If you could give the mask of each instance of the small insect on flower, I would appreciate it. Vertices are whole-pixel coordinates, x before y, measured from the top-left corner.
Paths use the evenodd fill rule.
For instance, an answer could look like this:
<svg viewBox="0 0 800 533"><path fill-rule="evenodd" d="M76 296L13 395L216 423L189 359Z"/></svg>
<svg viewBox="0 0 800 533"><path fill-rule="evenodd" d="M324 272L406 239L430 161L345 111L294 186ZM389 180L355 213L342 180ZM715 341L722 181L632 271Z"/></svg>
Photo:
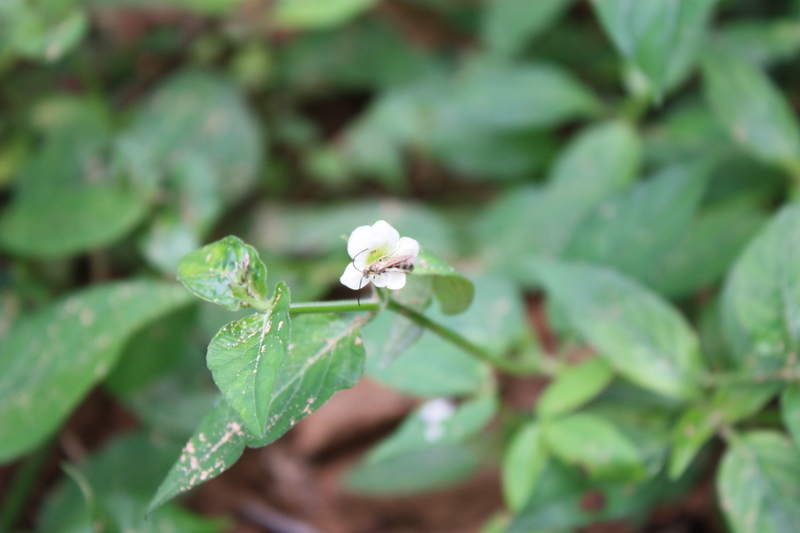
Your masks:
<svg viewBox="0 0 800 533"><path fill-rule="evenodd" d="M406 276L413 268L419 253L419 245L416 240L406 237L400 237L398 232L385 221L380 220L371 226L362 226L355 229L348 240L348 253L352 259L340 279L341 283L354 290L359 290L371 282L377 287L383 287L394 290L403 288L406 282Z"/></svg>

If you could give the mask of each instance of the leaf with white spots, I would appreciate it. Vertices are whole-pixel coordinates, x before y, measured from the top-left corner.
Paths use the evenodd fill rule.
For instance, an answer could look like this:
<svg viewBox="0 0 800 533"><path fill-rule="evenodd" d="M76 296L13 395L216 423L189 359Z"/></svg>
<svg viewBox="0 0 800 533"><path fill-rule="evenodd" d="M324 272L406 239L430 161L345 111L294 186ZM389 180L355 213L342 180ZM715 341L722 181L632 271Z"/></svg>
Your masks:
<svg viewBox="0 0 800 533"><path fill-rule="evenodd" d="M619 373L638 385L661 394L678 398L692 398L698 394L697 375L703 371L697 335L677 309L639 283L612 270L588 265L543 261L530 264L546 289L549 303L562 313L570 327Z"/></svg>
<svg viewBox="0 0 800 533"><path fill-rule="evenodd" d="M496 396L488 395L465 402L457 407L449 401L441 398L427 402L411 413L396 431L372 450L367 458L369 462L380 462L390 458L423 449L448 444L457 444L463 442L479 433L491 420L498 408L498 402Z"/></svg>
<svg viewBox="0 0 800 533"><path fill-rule="evenodd" d="M727 129L732 138L746 150L766 162L778 164L787 163L796 164L800 157L800 128L790 101L762 70L736 55L722 51L714 51L706 54L703 70L706 98L719 123Z"/></svg>
<svg viewBox="0 0 800 533"><path fill-rule="evenodd" d="M250 437L239 416L221 399L202 421L193 435L184 447L180 456L162 483L148 506L147 513L149 514L174 497L220 474L234 464L242 454Z"/></svg>
<svg viewBox="0 0 800 533"><path fill-rule="evenodd" d="M254 248L235 236L229 236L194 251L181 259L178 265L178 279L196 296L234 311L239 309L243 302L240 297L251 298L260 301L267 301L267 269Z"/></svg>
<svg viewBox="0 0 800 533"><path fill-rule="evenodd" d="M268 137L248 103L242 87L233 80L217 72L190 70L182 70L169 77L146 97L127 127L115 142L115 163L140 186L147 187L174 171L183 158L199 156L210 165L220 180L219 199L228 206L244 197L255 183L264 158ZM182 201L189 200L179 188L171 191L178 194ZM199 2L183 2L195 8Z"/></svg>
<svg viewBox="0 0 800 533"><path fill-rule="evenodd" d="M0 341L0 414L0 461L11 460L38 446L53 433L90 389L105 377L116 361L128 337L150 321L189 302L191 297L178 285L146 281L101 285L78 293L62 301L16 321L12 332Z"/></svg>
<svg viewBox="0 0 800 533"><path fill-rule="evenodd" d="M781 433L772 431L753 431L734 439L723 457L717 476L717 487L722 509L734 533L795 533L800 522L800 507L796 504L800 496L800 454L787 437Z"/></svg>
<svg viewBox="0 0 800 533"><path fill-rule="evenodd" d="M726 282L722 300L723 323L738 369L755 380L758 372L768 372L787 367L795 367L800 349L800 203L794 203L783 208L745 250L734 266Z"/></svg>
<svg viewBox="0 0 800 533"><path fill-rule="evenodd" d="M280 437L298 421L318 409L336 392L354 386L363 373L365 355L359 329L366 320L362 317L348 322L332 314L298 315L292 322L292 340L287 357L279 370L270 399L266 436L259 439L250 434L239 416L226 402L222 401L209 413L186 445L181 456L150 502L149 513L174 497L220 474L234 464L246 446L255 447L265 446Z"/></svg>
<svg viewBox="0 0 800 533"><path fill-rule="evenodd" d="M312 314L295 316L292 323L292 337L288 355L280 369L271 396L265 437L247 443L252 447L265 446L280 437L300 420L321 407L335 392L352 387L357 383L364 371L365 352L359 329L366 321L366 317L362 316L351 321L346 321L332 314Z"/></svg>
<svg viewBox="0 0 800 533"><path fill-rule="evenodd" d="M290 299L289 290L281 281L276 287L267 312L249 316L224 326L210 342L207 354L207 363L215 382L230 406L235 410L251 433L260 438L264 437L267 426L267 415L269 411L276 382L287 358L290 333L290 322L289 315Z"/></svg>

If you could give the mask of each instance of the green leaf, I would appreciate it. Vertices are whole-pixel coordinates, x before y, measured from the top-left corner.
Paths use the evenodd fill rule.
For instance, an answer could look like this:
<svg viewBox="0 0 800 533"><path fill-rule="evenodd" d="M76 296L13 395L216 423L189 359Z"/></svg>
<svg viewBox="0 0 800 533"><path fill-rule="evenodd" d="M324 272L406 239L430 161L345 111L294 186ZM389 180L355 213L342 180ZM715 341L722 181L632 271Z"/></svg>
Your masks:
<svg viewBox="0 0 800 533"><path fill-rule="evenodd" d="M188 295L177 285L143 281L98 286L75 294L66 299L16 321L12 332L0 340L0 353L7 354L0 359L0 461L8 461L38 446L54 432L91 388L105 376L114 365L127 339L132 333L156 318L188 303Z"/></svg>
<svg viewBox="0 0 800 533"><path fill-rule="evenodd" d="M354 386L364 373L365 351L359 329L366 323L366 317L362 316L348 322L332 314L297 315L292 321L292 335L288 355L279 370L269 402L265 437L248 441L250 447L264 446L274 441L301 420L321 407L334 393Z"/></svg>
<svg viewBox="0 0 800 533"><path fill-rule="evenodd" d="M772 371L785 366L794 366L800 345L800 231L800 203L794 203L783 208L749 245L737 261L726 282L721 303L725 330L734 354L736 366L745 373Z"/></svg>
<svg viewBox="0 0 800 533"><path fill-rule="evenodd" d="M245 449L249 437L240 417L221 399L214 408L207 414L183 449L180 456L158 488L147 508L148 515L168 501L191 488L211 479L226 470L236 462Z"/></svg>
<svg viewBox="0 0 800 533"><path fill-rule="evenodd" d="M751 153L767 162L779 164L800 160L800 132L795 115L789 103L779 90L760 69L745 60L726 52L716 51L707 54L703 66L706 98L720 123L726 128L733 139Z"/></svg>
<svg viewBox="0 0 800 533"><path fill-rule="evenodd" d="M749 241L764 224L767 218L763 210L751 202L730 201L710 207L699 215L680 241L658 260L651 263L650 268L641 272L643 281L663 295L673 298L688 296L699 289L712 284L721 279Z"/></svg>
<svg viewBox="0 0 800 533"><path fill-rule="evenodd" d="M676 480L682 476L700 450L715 434L719 425L722 421L722 417L717 413L706 408L697 407L687 410L676 423L672 437L672 448L668 471L670 479Z"/></svg>
<svg viewBox="0 0 800 533"><path fill-rule="evenodd" d="M613 379L613 371L606 361L598 358L593 358L581 363L562 372L551 382L539 397L536 408L541 417L548 418L568 413L580 407L601 393Z"/></svg>
<svg viewBox="0 0 800 533"><path fill-rule="evenodd" d="M164 206L152 222L148 232L140 241L140 246L148 260L166 274L173 275L181 258L200 246L203 237L217 220L224 207L222 191L223 186L212 161L203 155L189 152L180 156L173 164L167 178L166 188L170 191L169 204Z"/></svg>
<svg viewBox="0 0 800 533"><path fill-rule="evenodd" d="M625 483L588 483L579 473L556 462L551 462L541 477L541 481L523 509L518 512L506 531L510 533L529 533L533 531L572 531L576 528L592 523L617 519L627 516L635 518L648 511L656 504L670 498L678 498L692 487L687 483L679 484L671 483L661 477L640 484ZM587 494L599 495L603 505L598 509L587 509L586 499Z"/></svg>
<svg viewBox="0 0 800 533"><path fill-rule="evenodd" d="M372 496L378 495L395 496L432 491L456 484L475 473L482 461L482 453L474 447L463 445L443 445L436 447L430 447L391 457L383 461L361 463L348 473L345 479L345 487L351 491Z"/></svg>
<svg viewBox="0 0 800 533"><path fill-rule="evenodd" d="M543 440L541 428L537 422L530 422L519 429L506 450L502 465L502 479L504 495L509 507L515 511L519 511L529 500L541 477L550 458L550 454Z"/></svg>
<svg viewBox="0 0 800 533"><path fill-rule="evenodd" d="M89 18L86 12L80 8L62 9L59 17L52 19L42 12L40 7L31 5L25 2L12 2L9 10L0 11L0 24L4 31L8 31L8 36L4 38L17 53L27 58L54 62L60 59L78 45L86 33L89 26Z"/></svg>
<svg viewBox="0 0 800 533"><path fill-rule="evenodd" d="M367 362L369 375L376 380L404 393L429 397L470 395L477 393L483 389L490 378L491 372L489 367L448 342L443 340L429 332L424 332L420 339L389 365L384 367L379 364L383 344L392 324L392 314L382 313L366 326L363 331L365 344L368 356Z"/></svg>
<svg viewBox="0 0 800 533"><path fill-rule="evenodd" d="M207 363L215 382L228 403L238 414L249 431L258 438L264 438L268 423L267 416L270 410L272 397L279 374L286 364L289 346L291 324L289 316L290 298L289 290L283 282L279 282L276 286L267 310L231 323L222 328L209 344L207 355Z"/></svg>
<svg viewBox="0 0 800 533"><path fill-rule="evenodd" d="M613 194L626 189L635 179L641 166L642 150L641 141L636 131L627 123L616 121L610 121L587 127L574 137L561 153L551 169L548 178L548 187L553 194L568 196L577 203L580 212Z"/></svg>
<svg viewBox="0 0 800 533"><path fill-rule="evenodd" d="M781 414L785 425L789 431L796 448L800 449L800 384L796 383L790 383L783 391L780 402L781 408Z"/></svg>
<svg viewBox="0 0 800 533"><path fill-rule="evenodd" d="M0 219L0 245L9 252L39 258L52 258L71 255L109 245L129 233L142 219L146 213L147 205L138 195L110 184L79 186L63 186L44 195L40 194L26 201L24 197L12 204Z"/></svg>
<svg viewBox="0 0 800 533"><path fill-rule="evenodd" d="M389 366L382 366L380 356L393 324L392 313L381 314L365 328L365 342L367 346L369 374L379 380L407 393L428 396L448 396L471 395L486 387L489 369L486 364L465 353L461 349L429 332L423 333L419 341L409 347ZM528 331L525 318L524 303L517 287L506 279L485 275L475 279L476 296L473 305L465 312L459 315L446 315L435 309L429 309L426 314L431 319L459 333L472 342L501 359L527 339Z"/></svg>
<svg viewBox="0 0 800 533"><path fill-rule="evenodd" d="M780 389L780 383L757 383L727 385L721 386L716 389L712 398L712 405L718 415L714 415L729 424L734 424L753 416L766 406L776 395Z"/></svg>
<svg viewBox="0 0 800 533"><path fill-rule="evenodd" d="M275 8L273 15L275 22L292 29L303 29L307 28L314 29L340 25L346 22L372 7L378 0L279 0Z"/></svg>
<svg viewBox="0 0 800 533"><path fill-rule="evenodd" d="M593 478L614 480L635 481L645 477L644 461L635 445L609 421L597 415L586 413L576 413L542 424L542 435L551 453L567 463L585 468Z"/></svg>
<svg viewBox="0 0 800 533"><path fill-rule="evenodd" d="M623 376L648 389L671 397L690 398L697 393L696 377L702 368L697 337L684 318L668 303L636 282L606 268L562 263L547 263L540 261L531 265L545 285L549 297L559 310L563 311L571 327Z"/></svg>
<svg viewBox="0 0 800 533"><path fill-rule="evenodd" d="M582 222L563 256L573 260L600 263L610 266L640 279L645 278L656 263L665 255L665 251L675 246L689 229L706 186L709 166L706 162L691 165L675 164L657 173L653 178L640 183L628 190L599 204Z"/></svg>
<svg viewBox="0 0 800 533"><path fill-rule="evenodd" d="M248 297L266 303L267 295L267 269L254 248L235 236L229 236L194 251L185 257L178 263L178 279L196 296L234 311L240 308L243 303L239 296Z"/></svg>
<svg viewBox="0 0 800 533"><path fill-rule="evenodd" d="M495 182L516 180L537 174L549 160L556 148L555 140L550 134L540 131L499 131L489 126L473 122L463 117L443 115L429 131L430 155L457 173L459 178L468 181L491 181Z"/></svg>
<svg viewBox="0 0 800 533"><path fill-rule="evenodd" d="M489 50L504 56L513 56L520 52L526 44L547 28L570 7L574 0L540 0L534 3L530 3L525 0L491 0L485 9L482 28L482 36Z"/></svg>
<svg viewBox="0 0 800 533"><path fill-rule="evenodd" d="M658 100L665 91L672 88L683 79L690 68L704 40L707 25L716 0L649 0L645 2L626 0L597 0L591 3L604 29L621 55L633 63L648 79Z"/></svg>
<svg viewBox="0 0 800 533"><path fill-rule="evenodd" d="M768 65L790 59L800 52L800 34L797 30L797 24L795 20L787 19L772 19L768 20L750 19L732 20L719 29L716 36L716 42L725 49L736 55L747 59L751 62L760 65Z"/></svg>
<svg viewBox="0 0 800 533"><path fill-rule="evenodd" d="M573 237L574 231L589 210L611 195L622 191L634 180L640 164L641 154L640 140L629 126L615 121L586 128L569 143L551 169L547 187L522 186L508 192L481 215L476 226L476 236L484 250L489 263L518 276L517 261L527 253L555 256L559 255Z"/></svg>
<svg viewBox="0 0 800 533"><path fill-rule="evenodd" d="M230 79L210 72L184 71L171 76L147 97L128 128L117 139L115 153L117 166L143 188L152 188L177 166L178 170L185 158L199 158L211 166L211 172L219 178L219 195L224 203L228 205L242 198L253 185L262 162L266 142L265 135L256 119L256 114L247 104L241 89ZM225 3L232 0L218 0Z"/></svg>
<svg viewBox="0 0 800 533"><path fill-rule="evenodd" d="M285 203L269 204L257 211L253 230L246 239L260 249L276 253L304 256L314 256L339 252L345 258L346 239L353 229L370 221L385 219L403 235L419 240L423 248L435 250L440 254L449 257L455 255L457 240L452 229L441 215L426 205L413 202L391 202L357 201L324 206L312 206Z"/></svg>
<svg viewBox="0 0 800 533"><path fill-rule="evenodd" d="M474 296L474 284L432 253L422 249L414 266L413 275L433 276L433 289L443 313L450 315L462 313L469 308Z"/></svg>
<svg viewBox="0 0 800 533"><path fill-rule="evenodd" d="M722 509L734 533L794 533L800 521L800 507L796 506L800 495L800 454L787 438L780 433L768 431L754 431L736 438L722 460L717 476L717 487Z"/></svg>
<svg viewBox="0 0 800 533"><path fill-rule="evenodd" d="M525 129L549 127L569 121L598 115L602 108L601 101L570 74L555 65L535 63L520 65L512 65L489 62L483 62L471 66L456 82L447 100L441 104L440 113L462 114L471 121L498 129Z"/></svg>
<svg viewBox="0 0 800 533"><path fill-rule="evenodd" d="M126 344L123 355L105 380L104 386L115 394L121 396L127 395L151 381L173 370L186 355L194 356L199 354L190 345L192 335L196 327L197 315L196 306L188 306L163 317L159 320L136 332ZM205 369L205 365L201 363L197 365Z"/></svg>
<svg viewBox="0 0 800 533"><path fill-rule="evenodd" d="M394 313L391 326L386 336L377 362L379 368L385 368L399 355L417 341L424 331L422 326L398 313ZM416 311L421 312L425 310L431 302L433 295L433 276L410 276L404 288L393 295L393 299L405 306Z"/></svg>
<svg viewBox="0 0 800 533"><path fill-rule="evenodd" d="M395 456L406 454L424 448L461 443L478 434L492 419L498 408L497 398L491 394L465 402L457 407L447 400L437 399L429 401L410 414L396 431L370 451L367 458L368 462L381 462Z"/></svg>
<svg viewBox="0 0 800 533"><path fill-rule="evenodd" d="M767 383L750 385L724 386L717 388L714 392L711 404L694 407L685 412L677 422L672 435L672 450L669 466L669 477L675 479L681 477L702 447L714 436L721 424L732 425L757 413L774 397L777 390L776 384Z"/></svg>
<svg viewBox="0 0 800 533"><path fill-rule="evenodd" d="M63 481L47 496L39 524L39 530L55 533L75 533L100 530L100 524L105 526L101 531L135 531L145 533L156 533L166 531L184 531L188 533L210 533L220 531L231 525L224 519L208 519L175 505L167 505L149 518L144 517L148 500L179 451L179 446L162 438L151 438L139 432L120 437L85 459L73 473L79 476L84 488L90 490L93 501L87 502L89 508L82 502L85 498L73 481ZM99 517L92 516L92 507L101 512Z"/></svg>
<svg viewBox="0 0 800 533"><path fill-rule="evenodd" d="M150 503L148 513L176 496L220 474L236 462L246 446L261 447L274 441L303 418L322 406L335 392L354 386L363 373L364 357L363 343L358 331L363 324L362 318L347 322L331 314L298 315L292 322L292 337L288 356L278 373L269 401L269 409L266 416L267 426L265 436L260 439L248 432L242 420L226 402L220 401L206 417L184 448L182 455L160 487Z"/></svg>

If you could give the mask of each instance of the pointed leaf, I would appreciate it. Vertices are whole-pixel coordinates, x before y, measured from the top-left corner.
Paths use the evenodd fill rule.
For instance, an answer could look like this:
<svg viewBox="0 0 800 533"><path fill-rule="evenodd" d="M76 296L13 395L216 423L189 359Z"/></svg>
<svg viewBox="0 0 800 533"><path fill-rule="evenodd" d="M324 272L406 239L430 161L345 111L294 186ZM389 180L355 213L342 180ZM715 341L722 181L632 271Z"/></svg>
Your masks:
<svg viewBox="0 0 800 533"><path fill-rule="evenodd" d="M651 179L642 182L622 193L599 204L583 221L575 233L575 237L563 255L569 259L605 264L641 279L647 276L654 263L659 261L667 251L678 243L690 226L705 189L709 166L705 163L675 164L660 171Z"/></svg>
<svg viewBox="0 0 800 533"><path fill-rule="evenodd" d="M441 111L461 115L477 125L507 130L539 128L553 126L571 120L595 116L602 111L602 103L585 86L569 73L558 66L540 63L531 63L520 65L486 62L473 65L459 77Z"/></svg>
<svg viewBox="0 0 800 533"><path fill-rule="evenodd" d="M662 394L682 398L693 397L699 389L695 377L702 368L697 337L684 318L674 307L638 283L611 270L593 266L539 261L532 265L545 285L549 296L558 309L564 312L570 326L621 374L639 385Z"/></svg>
<svg viewBox="0 0 800 533"><path fill-rule="evenodd" d="M678 83L689 69L703 41L707 24L716 0L648 0L644 2L636 0L594 0L592 4L604 28L620 53L638 67L648 79L657 96Z"/></svg>
<svg viewBox="0 0 800 533"><path fill-rule="evenodd" d="M483 38L489 49L501 55L512 56L519 52L529 42L550 25L572 4L574 0L540 0L532 3L526 0L491 0L485 9L482 33Z"/></svg>
<svg viewBox="0 0 800 533"><path fill-rule="evenodd" d="M569 464L580 466L586 469L592 477L605 479L633 481L643 478L645 473L644 461L635 445L609 421L597 415L586 413L576 413L542 424L543 437L552 454Z"/></svg>
<svg viewBox="0 0 800 533"><path fill-rule="evenodd" d="M796 504L800 496L800 453L783 434L770 431L754 431L735 439L723 458L717 476L717 488L722 509L734 533L795 533L800 522L800 507Z"/></svg>
<svg viewBox="0 0 800 533"><path fill-rule="evenodd" d="M746 249L734 266L726 283L722 301L723 323L739 368L747 373L755 371L773 371L784 366L795 365L800 343L800 203L794 203L783 208Z"/></svg>
<svg viewBox="0 0 800 533"><path fill-rule="evenodd" d="M77 293L34 314L20 317L11 332L0 340L0 420L0 461L10 460L37 446L52 434L93 386L105 377L116 361L130 335L152 320L188 303L191 299L179 285L144 281L97 286Z"/></svg>
<svg viewBox="0 0 800 533"><path fill-rule="evenodd" d="M706 97L720 124L727 128L732 138L752 153L765 161L777 164L800 160L800 131L795 114L785 97L778 88L758 67L728 52L715 52L709 53L704 62L703 69Z"/></svg>
<svg viewBox="0 0 800 533"><path fill-rule="evenodd" d="M613 378L613 371L607 362L598 358L593 358L581 363L562 372L548 385L539 398L536 408L541 417L551 417L567 413L586 403L603 391L611 382Z"/></svg>
<svg viewBox="0 0 800 533"><path fill-rule="evenodd" d="M207 354L207 363L215 382L228 403L241 418L248 430L257 437L264 437L268 422L267 417L276 383L287 358L291 327L289 316L290 299L289 290L281 281L276 286L267 311L247 317L224 326L210 342Z"/></svg>
<svg viewBox="0 0 800 533"><path fill-rule="evenodd" d="M231 79L217 73L187 70L176 73L167 79L148 96L124 133L118 137L115 154L119 167L141 186L152 187L186 157L199 157L213 167L213 174L219 178L219 197L228 205L242 198L252 187L261 164L266 140L255 113L247 104L243 88ZM236 0L217 0L221 2L231 2ZM194 9L198 2L190 2Z"/></svg>
<svg viewBox="0 0 800 533"><path fill-rule="evenodd" d="M180 260L178 267L178 279L193 293L199 297L234 311L240 308L242 302L238 296L242 295L266 302L267 296L267 269L254 248L235 236L229 236L194 251Z"/></svg>
<svg viewBox="0 0 800 533"><path fill-rule="evenodd" d="M63 187L49 195L39 195L28 200L22 199L13 203L0 219L0 246L13 253L40 258L51 258L71 255L111 244L133 230L146 214L147 204L136 193L108 184Z"/></svg>
<svg viewBox="0 0 800 533"><path fill-rule="evenodd" d="M584 129L564 148L550 171L547 187L522 186L510 191L493 204L478 221L477 236L490 263L506 270L513 270L515 259L528 252L550 256L558 256L572 239L576 228L589 212L602 201L625 190L634 180L641 164L641 143L632 127L619 122L609 122Z"/></svg>
<svg viewBox="0 0 800 533"><path fill-rule="evenodd" d="M366 320L363 316L348 322L332 314L297 315L292 322L292 336L288 355L279 369L270 399L265 437L249 441L248 445L252 447L264 446L277 439L302 419L321 407L334 393L354 386L363 374L365 355L360 329Z"/></svg>
<svg viewBox="0 0 800 533"><path fill-rule="evenodd" d="M686 297L706 286L713 284L722 278L747 244L764 224L768 218L766 213L751 202L732 201L716 205L702 212L683 235L682 239L658 260L651 263L650 268L641 272L647 285L655 289L661 294L671 298Z"/></svg>
<svg viewBox="0 0 800 533"><path fill-rule="evenodd" d="M550 458L550 454L543 440L540 426L536 422L531 422L522 427L514 436L504 456L502 467L502 473L503 489L506 501L512 510L519 511L529 500Z"/></svg>
<svg viewBox="0 0 800 533"><path fill-rule="evenodd" d="M216 406L205 417L183 449L180 456L154 495L147 509L148 514L179 494L215 477L233 465L243 453L249 436L240 418L227 404L224 400L220 399Z"/></svg>

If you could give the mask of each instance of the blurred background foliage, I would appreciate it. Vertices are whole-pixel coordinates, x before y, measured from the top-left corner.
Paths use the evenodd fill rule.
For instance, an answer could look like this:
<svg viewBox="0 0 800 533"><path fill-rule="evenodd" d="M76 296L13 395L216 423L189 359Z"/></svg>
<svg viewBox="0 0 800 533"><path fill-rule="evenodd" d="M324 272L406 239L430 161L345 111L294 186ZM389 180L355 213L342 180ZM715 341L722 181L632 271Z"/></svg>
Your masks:
<svg viewBox="0 0 800 533"><path fill-rule="evenodd" d="M800 192L800 134L794 109L800 104L800 0L693 0L685 2L601 0L5 0L0 3L0 338L9 334L30 313L88 286L129 278L174 279L178 259L204 243L233 232L257 247L274 280L286 280L296 301L349 296L337 280L347 260L342 235L382 217L476 279L477 303L465 316L441 319L501 352L526 351L540 342L528 319L540 306L531 297L549 283L539 264L544 258L590 263L614 269L671 301L699 328L705 364L711 369L729 369L731 356L720 335L718 287L734 261L777 209ZM42 531L69 531L89 513L111 513L120 531L215 531L227 526L168 504L148 526L138 516L177 452L215 397L202 361L205 344L231 316L205 305L180 309L180 298L159 303L160 323L141 329L157 313L144 302L156 300L142 293L139 314L111 334L120 347L103 387L139 420L139 434L117 438L68 475L48 497L37 526ZM646 514L652 504L682 491L690 481L662 479L675 405L629 385L610 390L581 418L566 420L546 437L567 464L583 463L590 451L571 448L576 435L618 437L605 426L611 418L647 460L630 466L625 446L608 445L621 454L588 481L552 462L535 498L519 487L506 487L509 508L520 513L512 531L566 531L597 519ZM380 361L388 325L382 316L365 330L369 376L398 390L421 397L480 395L492 370L426 333L391 367ZM474 438L469 444L411 451L363 465L348 478L354 489L370 492L415 492L459 480L496 452L497 443ZM569 344L577 342L563 307L546 309L551 329ZM580 495L595 485L605 490L606 506L600 514L582 511ZM8 499L0 525L10 528L31 507ZM516 436L526 450L540 441L533 429ZM120 457L150 457L154 441L166 451L134 465ZM629 495L622 481L647 480ZM86 337L71 340L79 350Z"/></svg>

